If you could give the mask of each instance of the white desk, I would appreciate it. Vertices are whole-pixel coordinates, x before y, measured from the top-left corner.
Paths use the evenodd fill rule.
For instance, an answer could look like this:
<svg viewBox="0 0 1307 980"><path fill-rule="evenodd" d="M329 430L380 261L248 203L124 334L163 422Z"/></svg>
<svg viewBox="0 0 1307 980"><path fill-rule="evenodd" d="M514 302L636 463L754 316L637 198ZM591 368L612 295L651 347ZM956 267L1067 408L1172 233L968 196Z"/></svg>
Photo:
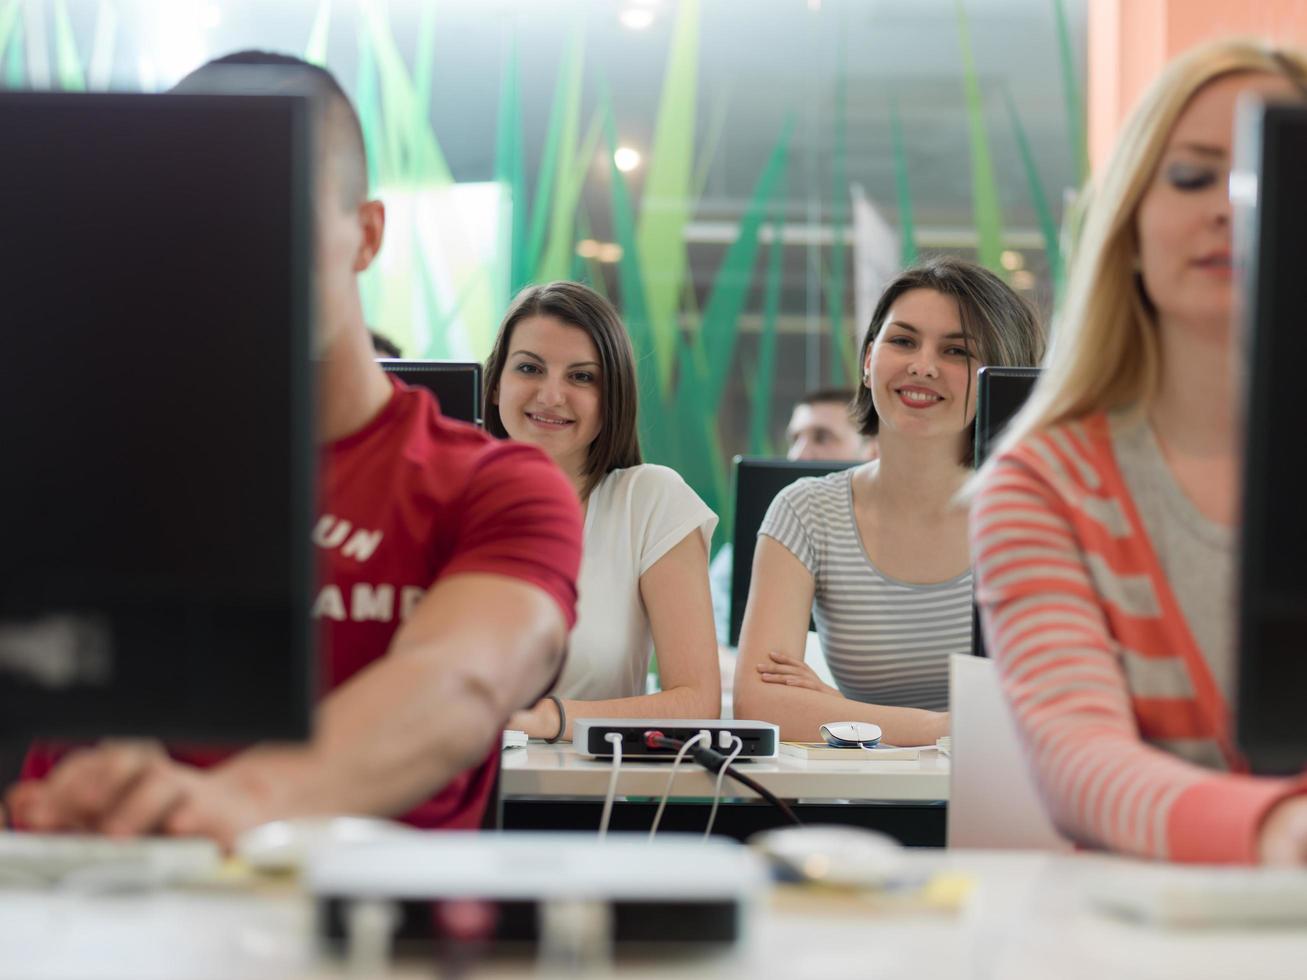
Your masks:
<svg viewBox="0 0 1307 980"><path fill-rule="evenodd" d="M920 803L948 800L949 760L933 748L923 750L918 760L881 761L858 757L849 762L809 761L783 755L772 761L741 763L740 770L782 799L841 800ZM541 798L603 799L611 772L610 762L581 759L570 743L546 744L533 742L524 748L506 749L502 758L501 793L506 799ZM623 765L616 790L619 796L662 796L672 763L629 762ZM715 777L688 760L678 770L671 794L676 797L712 797ZM758 794L727 777L723 785L724 794L737 799L757 800Z"/></svg>
<svg viewBox="0 0 1307 980"><path fill-rule="evenodd" d="M1078 877L1097 859L1085 856L916 850L907 858L929 868L949 868L973 875L978 886L961 914L875 912L856 900L785 890L764 905L751 936L736 953L688 961L623 965L617 976L648 978L723 977L757 980L820 977L1041 980L1301 980L1307 960L1307 930L1225 931L1161 931L1107 918L1086 905L1077 886ZM0 889L0 979L183 980L340 977L343 971L314 961L309 901L290 888L256 894L191 892L94 897ZM471 974L480 978L533 976L530 967L495 964ZM384 976L392 979L433 976L430 962L400 966Z"/></svg>

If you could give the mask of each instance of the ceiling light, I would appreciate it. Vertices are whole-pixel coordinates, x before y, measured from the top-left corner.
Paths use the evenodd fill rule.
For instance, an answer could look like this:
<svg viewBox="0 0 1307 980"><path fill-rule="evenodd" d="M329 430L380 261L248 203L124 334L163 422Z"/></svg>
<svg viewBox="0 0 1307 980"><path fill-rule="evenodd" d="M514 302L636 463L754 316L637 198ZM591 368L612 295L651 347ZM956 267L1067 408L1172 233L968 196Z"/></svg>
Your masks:
<svg viewBox="0 0 1307 980"><path fill-rule="evenodd" d="M620 146L615 150L613 158L615 165L620 172L631 172L640 166L642 159L641 154L634 148L627 146Z"/></svg>
<svg viewBox="0 0 1307 980"><path fill-rule="evenodd" d="M609 243L600 243L597 256L596 257L600 262L614 264L620 261L623 255L623 250L620 244L611 242Z"/></svg>
<svg viewBox="0 0 1307 980"><path fill-rule="evenodd" d="M1003 268L1011 272L1024 268L1025 262L1023 254L1013 250L1006 250L1002 252L1000 259Z"/></svg>
<svg viewBox="0 0 1307 980"><path fill-rule="evenodd" d="M626 27L633 30L640 30L648 28L654 22L654 14L652 10L633 7L623 10L619 17L620 22Z"/></svg>
<svg viewBox="0 0 1307 980"><path fill-rule="evenodd" d="M599 242L593 239L583 239L576 244L576 254L582 258L593 259L598 257L601 246Z"/></svg>

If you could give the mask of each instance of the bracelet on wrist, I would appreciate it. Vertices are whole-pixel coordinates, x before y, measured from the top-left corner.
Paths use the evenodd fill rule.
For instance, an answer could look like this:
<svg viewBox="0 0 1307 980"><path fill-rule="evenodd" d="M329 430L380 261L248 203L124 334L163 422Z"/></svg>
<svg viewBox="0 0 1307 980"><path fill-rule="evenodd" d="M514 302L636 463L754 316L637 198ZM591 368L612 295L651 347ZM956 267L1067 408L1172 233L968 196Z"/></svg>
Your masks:
<svg viewBox="0 0 1307 980"><path fill-rule="evenodd" d="M557 696L552 694L546 696L547 700L551 700L555 705L558 713L559 721L557 733L552 737L544 739L546 742L551 744L560 741L564 736L566 729L566 713L561 699Z"/></svg>

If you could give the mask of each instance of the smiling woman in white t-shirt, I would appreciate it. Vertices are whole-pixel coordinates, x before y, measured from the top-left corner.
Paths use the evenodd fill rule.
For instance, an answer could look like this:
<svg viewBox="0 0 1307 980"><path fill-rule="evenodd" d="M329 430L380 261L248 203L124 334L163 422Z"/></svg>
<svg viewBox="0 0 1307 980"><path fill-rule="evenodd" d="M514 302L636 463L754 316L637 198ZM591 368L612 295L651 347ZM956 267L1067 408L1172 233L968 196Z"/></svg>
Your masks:
<svg viewBox="0 0 1307 980"><path fill-rule="evenodd" d="M508 310L486 366L486 429L493 434L534 444L546 452L572 481L584 509L584 551L579 583L578 620L569 640L567 664L549 696L515 715L509 724L537 738L570 738L573 719L580 717L716 718L720 710L720 682L708 579L708 550L717 517L673 469L642 462L637 432L637 385L631 341L614 307L599 294L575 282L555 282L523 290ZM647 672L656 649L661 691L645 695Z"/></svg>

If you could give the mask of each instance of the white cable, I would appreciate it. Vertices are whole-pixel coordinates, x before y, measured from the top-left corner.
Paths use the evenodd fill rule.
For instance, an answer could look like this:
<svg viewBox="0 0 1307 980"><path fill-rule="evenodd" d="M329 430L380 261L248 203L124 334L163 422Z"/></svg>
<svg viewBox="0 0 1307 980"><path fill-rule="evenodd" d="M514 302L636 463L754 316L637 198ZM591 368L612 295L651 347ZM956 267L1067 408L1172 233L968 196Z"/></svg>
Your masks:
<svg viewBox="0 0 1307 980"><path fill-rule="evenodd" d="M599 838L603 839L606 835L616 794L616 790L622 759L622 735L617 732L610 732L605 735L605 740L613 745L613 757L612 770L603 808L599 830Z"/></svg>
<svg viewBox="0 0 1307 980"><path fill-rule="evenodd" d="M705 841L710 836L714 824L720 801L723 782L729 767L741 753L744 747L742 739L738 736L732 736L735 745L717 774L713 801L704 835Z"/></svg>
<svg viewBox="0 0 1307 980"><path fill-rule="evenodd" d="M676 773L682 760L689 750L698 742L702 740L711 740L707 732L702 731L685 741L675 757L666 788L656 813L649 835L649 840L653 840L655 836L663 813L671 793Z"/></svg>

